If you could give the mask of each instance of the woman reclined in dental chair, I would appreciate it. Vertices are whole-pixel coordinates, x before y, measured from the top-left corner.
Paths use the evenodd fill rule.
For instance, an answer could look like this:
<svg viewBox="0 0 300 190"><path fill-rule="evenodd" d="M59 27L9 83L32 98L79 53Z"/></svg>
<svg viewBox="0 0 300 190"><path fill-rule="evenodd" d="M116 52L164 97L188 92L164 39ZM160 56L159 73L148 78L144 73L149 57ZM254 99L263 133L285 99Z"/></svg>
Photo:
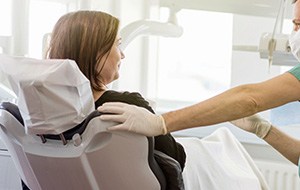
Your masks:
<svg viewBox="0 0 300 190"><path fill-rule="evenodd" d="M48 54L48 59L67 59L74 60L81 71L87 78L90 81L95 108L106 102L123 102L143 107L154 112L147 101L139 93L119 92L107 90L107 85L120 77L118 72L121 61L125 56L119 48L121 43L121 39L118 35L119 20L108 14L96 11L79 11L63 15L56 24L52 33ZM201 141L195 138L191 139L178 139L189 153L187 155L187 164L185 164L186 156L183 146L174 139L171 134L160 136L154 138L155 142L154 149L160 151L179 163L179 171L171 167L166 167L165 161L158 152L155 157L161 168L166 179L166 186L160 188L169 190L176 189L187 189L194 190L202 189L206 190L221 189L239 190L252 189L267 189L265 183L260 174L247 153L228 130L223 130L218 132L210 138L206 138ZM74 131L80 131L80 125L76 128L63 132L63 136L73 136ZM215 159L214 156L218 157L217 150L223 153L224 158ZM224 149L224 144L229 145L225 148L232 146L230 150ZM45 135L49 138L57 138L57 136ZM210 145L218 143L218 148ZM183 171L184 185L183 183L181 173ZM207 150L200 148L207 147ZM224 139L229 141L224 143ZM237 155L232 156L235 152ZM229 154L225 154L227 150ZM237 160L229 160L232 158Z"/></svg>
<svg viewBox="0 0 300 190"><path fill-rule="evenodd" d="M102 12L90 11L79 11L64 15L59 20L52 31L48 57L51 59L70 59L75 61L82 72L90 81L96 108L106 102L110 102L119 101L144 107L154 113L148 102L138 93L120 92L109 90L108 91L106 86L113 81L119 78L119 68L122 60L125 56L119 47L121 43L121 38L118 36L119 20L111 15ZM178 143L174 139L170 134L155 137L155 150L161 151L179 162L181 169L183 170L185 162L185 153L183 147ZM166 176L168 182L168 180L168 176Z"/></svg>

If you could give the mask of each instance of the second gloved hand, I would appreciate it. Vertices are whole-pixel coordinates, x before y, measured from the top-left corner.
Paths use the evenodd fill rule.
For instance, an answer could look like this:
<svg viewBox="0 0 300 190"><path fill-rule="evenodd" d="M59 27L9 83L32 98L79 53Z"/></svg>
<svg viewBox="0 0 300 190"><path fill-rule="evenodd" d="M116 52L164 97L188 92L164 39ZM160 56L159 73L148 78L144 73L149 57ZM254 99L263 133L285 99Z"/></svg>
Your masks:
<svg viewBox="0 0 300 190"><path fill-rule="evenodd" d="M164 120L162 116L153 114L146 109L142 107L137 106L119 102L109 102L111 103L106 103L96 109L103 113L100 117L101 120L108 121L112 121L121 123L117 125L109 128L109 130L125 130L130 131L148 136L155 136L165 134L167 133L167 131Z"/></svg>
<svg viewBox="0 0 300 190"><path fill-rule="evenodd" d="M253 115L248 117L247 117L232 121L230 122L233 124L238 127L247 131L255 134L259 137L264 139L270 130L272 125L271 124L271 123L257 115Z"/></svg>

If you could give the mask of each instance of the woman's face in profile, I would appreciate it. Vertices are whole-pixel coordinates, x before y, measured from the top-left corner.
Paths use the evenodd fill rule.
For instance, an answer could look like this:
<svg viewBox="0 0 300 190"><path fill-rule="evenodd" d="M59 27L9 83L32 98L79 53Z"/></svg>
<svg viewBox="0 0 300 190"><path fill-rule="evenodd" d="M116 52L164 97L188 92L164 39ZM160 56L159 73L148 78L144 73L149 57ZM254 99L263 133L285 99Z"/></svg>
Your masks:
<svg viewBox="0 0 300 190"><path fill-rule="evenodd" d="M108 51L108 55L103 56L105 57L108 56L105 63L104 64L103 62L104 66L100 74L101 74L102 82L107 85L108 84L119 78L119 70L121 62L121 59L125 58L125 57L124 53L120 50L121 40L122 39L118 36L111 49L109 53Z"/></svg>

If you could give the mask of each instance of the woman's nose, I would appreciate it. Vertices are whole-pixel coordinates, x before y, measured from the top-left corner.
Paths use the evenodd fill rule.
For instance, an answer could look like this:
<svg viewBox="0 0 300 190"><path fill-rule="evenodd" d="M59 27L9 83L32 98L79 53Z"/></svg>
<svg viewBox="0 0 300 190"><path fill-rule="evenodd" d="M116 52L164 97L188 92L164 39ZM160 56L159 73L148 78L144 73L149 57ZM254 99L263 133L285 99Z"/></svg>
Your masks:
<svg viewBox="0 0 300 190"><path fill-rule="evenodd" d="M121 51L121 59L124 59L125 57L125 55L121 49L120 53Z"/></svg>

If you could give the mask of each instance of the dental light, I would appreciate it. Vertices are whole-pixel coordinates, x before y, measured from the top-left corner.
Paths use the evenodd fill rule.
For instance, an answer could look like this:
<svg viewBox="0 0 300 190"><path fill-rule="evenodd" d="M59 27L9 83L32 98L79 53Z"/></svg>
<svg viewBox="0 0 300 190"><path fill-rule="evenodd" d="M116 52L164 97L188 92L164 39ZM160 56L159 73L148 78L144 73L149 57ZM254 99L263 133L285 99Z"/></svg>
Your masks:
<svg viewBox="0 0 300 190"><path fill-rule="evenodd" d="M274 65L279 65L292 66L297 64L298 62L291 52L289 44L289 35L285 34L275 34L274 36L270 33L263 33L261 37L259 47L260 58L269 60L269 66Z"/></svg>
<svg viewBox="0 0 300 190"><path fill-rule="evenodd" d="M136 21L125 26L125 27L121 29L120 34L122 38L122 43L120 48L123 50L126 48L129 43L137 37L143 35L161 36L166 37L180 37L183 33L183 29L181 26L177 25L177 20L176 15L177 11L170 10L170 15L168 20L169 21L164 23L162 22L146 20L142 20Z"/></svg>
<svg viewBox="0 0 300 190"><path fill-rule="evenodd" d="M288 65L290 66L295 65L298 63L297 59L293 56L290 50L289 41L289 35L283 34L282 33L282 29L287 0L282 0L280 5L275 24L274 28L273 33L265 33L261 35L261 37L258 50L260 54L260 58L269 60L269 66L273 65L271 64L278 65Z"/></svg>

